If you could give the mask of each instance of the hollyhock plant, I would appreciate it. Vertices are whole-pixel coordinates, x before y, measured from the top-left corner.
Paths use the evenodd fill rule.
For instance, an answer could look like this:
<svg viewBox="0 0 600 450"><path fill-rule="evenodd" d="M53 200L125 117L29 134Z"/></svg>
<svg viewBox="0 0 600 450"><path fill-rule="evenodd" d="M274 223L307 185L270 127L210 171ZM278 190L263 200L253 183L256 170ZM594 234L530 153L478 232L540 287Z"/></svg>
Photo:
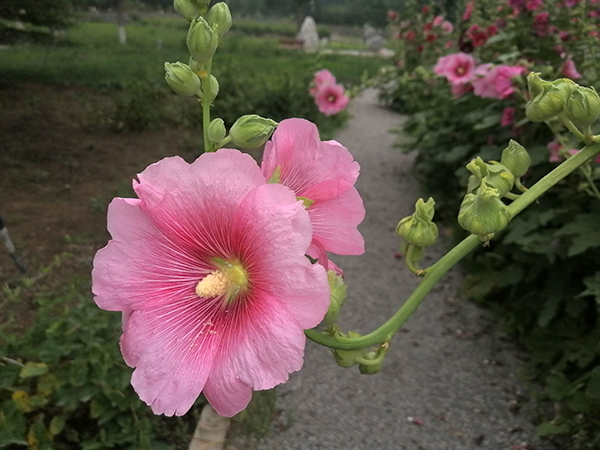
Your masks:
<svg viewBox="0 0 600 450"><path fill-rule="evenodd" d="M333 115L337 114L345 109L349 102L349 97L345 94L345 90L343 86L338 84L329 84L327 83L320 86L316 91L314 95L316 104L320 112L325 115Z"/></svg>
<svg viewBox="0 0 600 450"><path fill-rule="evenodd" d="M562 69L562 73L567 77L572 79L576 79L581 78L582 75L577 71L574 61L570 59L568 59L564 64Z"/></svg>
<svg viewBox="0 0 600 450"><path fill-rule="evenodd" d="M266 146L261 167L264 175L267 179L281 183L293 190L298 198L303 198L313 225L313 252L308 252L311 256L318 257L321 262L326 262L325 251L343 255L361 255L364 251L364 240L357 228L364 218L365 212L362 200L354 186L358 176L360 167L348 150L336 141L321 141L317 127L310 122L303 119L288 119L282 121Z"/></svg>
<svg viewBox="0 0 600 450"><path fill-rule="evenodd" d="M233 416L247 406L253 390L269 389L287 380L289 374L302 368L305 342L303 330L320 324L329 306L329 288L325 270L319 264L311 264L305 255L313 237L310 216L291 189L279 184L268 184L254 160L236 150L222 149L214 153L205 153L190 165L178 157L167 158L145 169L133 185L139 199L115 198L109 206L108 228L113 240L95 256L92 277L96 304L105 310L123 312L122 354L127 364L135 368L131 382L138 395L158 414L181 415L187 412L201 392L221 416Z"/></svg>
<svg viewBox="0 0 600 450"><path fill-rule="evenodd" d="M465 53L458 53L445 56L439 58L434 68L434 73L445 76L448 81L452 84L462 84L468 82L474 78L475 61L473 57Z"/></svg>

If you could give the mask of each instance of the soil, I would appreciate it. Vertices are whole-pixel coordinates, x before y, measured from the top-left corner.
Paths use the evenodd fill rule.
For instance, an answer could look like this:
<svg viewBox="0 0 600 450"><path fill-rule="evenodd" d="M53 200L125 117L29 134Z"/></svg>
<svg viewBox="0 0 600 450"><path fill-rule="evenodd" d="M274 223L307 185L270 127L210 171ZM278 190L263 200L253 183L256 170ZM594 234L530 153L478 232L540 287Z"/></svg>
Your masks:
<svg viewBox="0 0 600 450"><path fill-rule="evenodd" d="M106 228L106 207L114 196L133 196L131 180L148 165L168 156L179 155L191 162L199 153L200 130L165 129L141 132L114 132L107 119L115 103L115 92L102 92L80 88L69 88L32 84L0 85L0 215L4 219L12 239L34 277L65 251L70 255L71 266L75 273L87 276L91 269L91 261L96 250L105 245L109 237ZM21 275L6 252L0 250L0 286L14 283Z"/></svg>

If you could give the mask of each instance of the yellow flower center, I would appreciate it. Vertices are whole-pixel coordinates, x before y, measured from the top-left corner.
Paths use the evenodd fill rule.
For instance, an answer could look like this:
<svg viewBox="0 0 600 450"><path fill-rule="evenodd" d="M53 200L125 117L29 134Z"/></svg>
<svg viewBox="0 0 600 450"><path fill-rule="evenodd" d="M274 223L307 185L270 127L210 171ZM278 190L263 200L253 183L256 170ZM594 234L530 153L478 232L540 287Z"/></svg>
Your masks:
<svg viewBox="0 0 600 450"><path fill-rule="evenodd" d="M248 284L248 279L246 271L240 263L231 264L223 261L219 261L219 269L212 272L199 281L196 287L195 291L198 296L204 298L212 298L222 296L226 296L228 301L232 300L238 293L245 290Z"/></svg>

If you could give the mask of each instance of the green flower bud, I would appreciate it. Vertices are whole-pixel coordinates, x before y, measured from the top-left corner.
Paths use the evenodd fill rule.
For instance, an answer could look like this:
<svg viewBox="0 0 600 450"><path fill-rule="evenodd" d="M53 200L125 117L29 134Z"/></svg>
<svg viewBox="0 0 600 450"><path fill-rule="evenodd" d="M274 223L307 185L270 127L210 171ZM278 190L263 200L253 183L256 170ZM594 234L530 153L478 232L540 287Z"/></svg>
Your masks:
<svg viewBox="0 0 600 450"><path fill-rule="evenodd" d="M402 238L406 242L417 247L426 247L432 245L436 240L438 236L438 229L436 225L432 220L435 212L434 208L435 202L431 197L425 203L421 197L416 203L413 215L403 218L396 227L396 231Z"/></svg>
<svg viewBox="0 0 600 450"><path fill-rule="evenodd" d="M370 375L378 373L381 369L383 365L383 360L382 360L374 364L359 364L359 369L360 373L366 375ZM377 352L369 352L363 356L363 359L370 360L376 360L379 356Z"/></svg>
<svg viewBox="0 0 600 450"><path fill-rule="evenodd" d="M566 103L564 112L566 117L575 125L579 127L587 127L596 121L600 115L600 98L594 88L592 88L577 86L573 91Z"/></svg>
<svg viewBox="0 0 600 450"><path fill-rule="evenodd" d="M458 221L461 227L473 234L483 236L498 232L507 226L509 219L509 215L506 205L501 201L501 197L498 190L487 185L486 178L484 178L481 186L476 194L467 194L464 199L461 205L458 217Z"/></svg>
<svg viewBox="0 0 600 450"><path fill-rule="evenodd" d="M207 101L210 103L216 98L219 92L219 84L216 78L211 73L210 77L204 77L200 79L202 88L200 97L203 101ZM206 93L209 88L209 95L207 98Z"/></svg>
<svg viewBox="0 0 600 450"><path fill-rule="evenodd" d="M520 177L524 175L530 167L531 159L528 153L524 147L514 140L510 140L507 148L502 151L501 163L510 170L515 177Z"/></svg>
<svg viewBox="0 0 600 450"><path fill-rule="evenodd" d="M193 57L190 57L188 65L193 72L199 75L199 74L203 69L204 71L204 64L202 63L197 62Z"/></svg>
<svg viewBox="0 0 600 450"><path fill-rule="evenodd" d="M232 18L230 10L227 4L223 2L220 2L211 7L206 17L207 22L212 26L215 24L218 25L217 31L220 37L222 37L228 32L232 25Z"/></svg>
<svg viewBox="0 0 600 450"><path fill-rule="evenodd" d="M474 193L480 186L483 178L487 176L487 165L479 156L471 161L465 166L473 175L470 176L468 180L467 193Z"/></svg>
<svg viewBox="0 0 600 450"><path fill-rule="evenodd" d="M330 290L330 305L324 319L325 324L330 324L336 321L343 306L347 295L347 287L344 282L343 277L337 274L330 269L327 273Z"/></svg>
<svg viewBox="0 0 600 450"><path fill-rule="evenodd" d="M367 349L353 350L344 350L332 349L333 354L336 362L339 366L347 368L351 367L357 364L357 358L364 356L367 352ZM349 331L347 337L350 338L357 338L362 336L358 333L353 331Z"/></svg>
<svg viewBox="0 0 600 450"><path fill-rule="evenodd" d="M572 80L566 79L561 79L550 83L539 78L539 74L531 72L527 77L531 98L526 106L526 114L529 120L536 122L542 122L548 120L562 112L566 101L569 97L573 89L576 85Z"/></svg>
<svg viewBox="0 0 600 450"><path fill-rule="evenodd" d="M262 146L269 139L278 123L270 119L264 118L254 114L252 115L246 115L241 117L235 122L230 131L230 135L234 144L244 148L256 148Z"/></svg>
<svg viewBox="0 0 600 450"><path fill-rule="evenodd" d="M186 41L191 56L199 63L203 63L209 60L214 54L218 46L218 34L206 21L203 17L198 17L191 21Z"/></svg>
<svg viewBox="0 0 600 450"><path fill-rule="evenodd" d="M176 93L180 95L187 96L200 95L201 84L199 78L186 64L179 62L173 64L165 63L164 67L166 72L165 79L170 88Z"/></svg>
<svg viewBox="0 0 600 450"><path fill-rule="evenodd" d="M488 172L486 178L487 183L489 186L498 190L500 196L503 196L512 190L515 178L511 171L506 167L500 163L493 163L487 165Z"/></svg>
<svg viewBox="0 0 600 450"><path fill-rule="evenodd" d="M216 118L211 121L209 125L207 134L208 138L211 142L217 143L224 139L226 135L226 128L223 119L219 118Z"/></svg>
<svg viewBox="0 0 600 450"><path fill-rule="evenodd" d="M193 0L174 0L173 4L175 11L187 20L192 21L199 13L199 9L197 3Z"/></svg>

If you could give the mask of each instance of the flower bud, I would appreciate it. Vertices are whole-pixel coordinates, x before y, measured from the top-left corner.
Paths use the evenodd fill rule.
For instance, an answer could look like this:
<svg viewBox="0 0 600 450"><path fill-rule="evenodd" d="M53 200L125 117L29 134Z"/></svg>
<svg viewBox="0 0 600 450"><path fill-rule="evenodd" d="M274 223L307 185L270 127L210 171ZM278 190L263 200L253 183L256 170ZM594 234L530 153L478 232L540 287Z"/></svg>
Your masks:
<svg viewBox="0 0 600 450"><path fill-rule="evenodd" d="M347 368L351 367L357 364L357 358L361 357L367 353L367 349L353 350L346 350L332 349L333 354L336 362L339 366ZM350 338L357 338L362 336L358 333L353 331L349 331L347 337Z"/></svg>
<svg viewBox="0 0 600 450"><path fill-rule="evenodd" d="M498 190L499 195L502 196L511 191L514 185L514 181L515 177L509 169L500 163L496 163L487 164L487 172L486 181L489 186Z"/></svg>
<svg viewBox="0 0 600 450"><path fill-rule="evenodd" d="M530 167L531 159L528 153L524 147L514 140L510 140L508 146L502 151L501 163L510 170L515 177L520 177L524 175Z"/></svg>
<svg viewBox="0 0 600 450"><path fill-rule="evenodd" d="M202 63L197 62L193 57L190 57L188 65L193 72L199 75L199 74L203 69L204 71L204 64Z"/></svg>
<svg viewBox="0 0 600 450"><path fill-rule="evenodd" d="M216 118L211 121L209 125L207 134L208 138L211 142L217 143L224 139L226 135L226 128L223 119L219 118Z"/></svg>
<svg viewBox="0 0 600 450"><path fill-rule="evenodd" d="M587 127L596 121L600 115L600 98L594 88L592 88L577 86L572 92L570 97L566 102L564 114L575 125L579 127Z"/></svg>
<svg viewBox="0 0 600 450"><path fill-rule="evenodd" d="M421 197L416 203L413 215L406 217L399 222L396 228L396 232L409 244L419 247L426 247L432 245L436 240L438 236L438 230L437 225L431 221L435 212L434 208L435 202L431 197L425 203Z"/></svg>
<svg viewBox="0 0 600 450"><path fill-rule="evenodd" d="M199 10L198 6L194 0L174 0L173 4L175 11L187 20L191 21L199 14Z"/></svg>
<svg viewBox="0 0 600 450"><path fill-rule="evenodd" d="M469 162L466 167L472 174L468 180L467 193L475 193L480 186L483 178L487 176L487 165L479 156Z"/></svg>
<svg viewBox="0 0 600 450"><path fill-rule="evenodd" d="M211 73L210 77L206 76L200 79L202 88L200 97L203 101L207 101L210 103L216 98L219 92L219 84L215 76L214 77ZM207 97L206 95L207 90L209 95Z"/></svg>
<svg viewBox="0 0 600 450"><path fill-rule="evenodd" d="M165 79L170 88L176 93L180 95L187 96L199 95L200 93L201 85L199 77L191 70L189 66L180 62L172 64L166 62L164 66L166 72Z"/></svg>
<svg viewBox="0 0 600 450"><path fill-rule="evenodd" d="M498 190L487 185L486 178L484 178L481 185L476 194L467 194L464 199L461 205L458 217L458 221L461 227L473 234L483 236L495 233L501 230L507 226L509 219L509 215L506 205L502 202Z"/></svg>
<svg viewBox="0 0 600 450"><path fill-rule="evenodd" d="M324 319L325 324L330 324L336 321L343 306L347 295L347 287L343 281L343 277L337 274L332 269L327 272L330 290L330 305Z"/></svg>
<svg viewBox="0 0 600 450"><path fill-rule="evenodd" d="M531 98L526 106L526 114L528 119L534 122L542 122L548 120L562 112L566 101L569 97L573 89L576 85L572 80L566 79L560 79L550 83L539 78L538 74L532 72L527 77Z"/></svg>
<svg viewBox="0 0 600 450"><path fill-rule="evenodd" d="M278 123L270 119L264 118L254 114L252 115L246 115L241 117L235 122L230 131L230 135L234 144L244 148L256 148L262 146L269 139Z"/></svg>
<svg viewBox="0 0 600 450"><path fill-rule="evenodd" d="M359 370L361 374L368 375L374 374L378 373L381 369L383 365L383 360L382 360L374 364L359 364ZM369 352L363 356L363 359L368 360L376 360L379 356L377 352Z"/></svg>
<svg viewBox="0 0 600 450"><path fill-rule="evenodd" d="M196 61L200 63L203 63L209 60L214 54L218 46L218 33L215 32L203 17L198 17L191 21L186 40L189 52Z"/></svg>
<svg viewBox="0 0 600 450"><path fill-rule="evenodd" d="M218 25L217 32L221 38L228 32L232 25L232 18L230 10L227 4L223 2L219 2L212 7L207 14L206 19L210 26L213 26L214 24Z"/></svg>

